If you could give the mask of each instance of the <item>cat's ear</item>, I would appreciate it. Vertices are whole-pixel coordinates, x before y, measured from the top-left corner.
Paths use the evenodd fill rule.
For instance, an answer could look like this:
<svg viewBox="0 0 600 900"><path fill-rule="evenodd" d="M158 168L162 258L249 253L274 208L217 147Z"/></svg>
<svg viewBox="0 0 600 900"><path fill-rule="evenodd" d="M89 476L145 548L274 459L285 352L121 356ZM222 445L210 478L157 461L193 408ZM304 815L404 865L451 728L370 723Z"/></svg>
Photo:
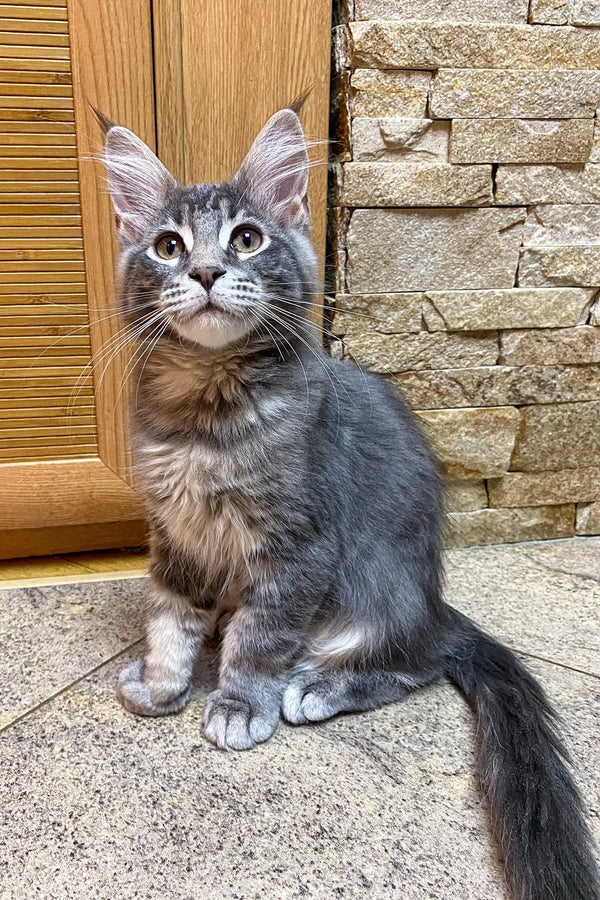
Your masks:
<svg viewBox="0 0 600 900"><path fill-rule="evenodd" d="M294 109L286 108L273 115L259 133L233 181L240 183L249 196L260 206L267 206L282 224L291 227L308 227L310 217L307 193L309 165L306 143L300 121Z"/></svg>
<svg viewBox="0 0 600 900"><path fill-rule="evenodd" d="M106 166L108 187L115 211L117 234L124 243L136 241L154 220L162 207L169 189L176 185L176 181L145 143L125 127L119 126L99 116L105 135L104 161Z"/></svg>

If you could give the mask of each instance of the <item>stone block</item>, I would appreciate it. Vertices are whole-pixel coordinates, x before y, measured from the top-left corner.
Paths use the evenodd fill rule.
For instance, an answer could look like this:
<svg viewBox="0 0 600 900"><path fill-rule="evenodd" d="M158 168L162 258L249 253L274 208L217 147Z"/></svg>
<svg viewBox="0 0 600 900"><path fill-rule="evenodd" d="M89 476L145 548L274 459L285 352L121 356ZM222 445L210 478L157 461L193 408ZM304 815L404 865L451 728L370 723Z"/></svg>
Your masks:
<svg viewBox="0 0 600 900"><path fill-rule="evenodd" d="M519 411L511 407L422 411L418 415L438 457L442 463L444 471L449 478L470 480L503 475L508 469L515 441L519 419Z"/></svg>
<svg viewBox="0 0 600 900"><path fill-rule="evenodd" d="M354 161L380 161L420 163L437 162L448 162L450 123L421 118L380 118L356 117L352 124L352 152Z"/></svg>
<svg viewBox="0 0 600 900"><path fill-rule="evenodd" d="M570 0L570 20L573 25L586 26L596 26L600 25L600 3L596 0Z"/></svg>
<svg viewBox="0 0 600 900"><path fill-rule="evenodd" d="M585 468L533 473L510 472L500 479L490 479L488 483L489 503L490 507L513 507L551 505L582 501L591 501L600 500L600 468Z"/></svg>
<svg viewBox="0 0 600 900"><path fill-rule="evenodd" d="M454 119L452 125L450 151L450 161L454 163L586 163L593 147L594 119L548 120L500 119Z"/></svg>
<svg viewBox="0 0 600 900"><path fill-rule="evenodd" d="M525 247L543 247L565 245L600 245L600 204L576 205L544 205L534 206L529 209L523 235L523 243Z"/></svg>
<svg viewBox="0 0 600 900"><path fill-rule="evenodd" d="M589 163L583 167L557 166L499 166L496 179L496 200L500 205L523 204L594 204L600 202L600 163Z"/></svg>
<svg viewBox="0 0 600 900"><path fill-rule="evenodd" d="M566 504L557 506L528 507L517 509L486 509L469 512L448 512L445 544L448 548L564 538L574 535L574 504Z"/></svg>
<svg viewBox="0 0 600 900"><path fill-rule="evenodd" d="M592 326L579 326L574 328L503 332L500 338L500 364L521 366L536 365L569 364L574 365L600 362L600 328Z"/></svg>
<svg viewBox="0 0 600 900"><path fill-rule="evenodd" d="M422 165L400 162L353 162L345 164L341 197L341 203L349 207L387 207L412 206L423 207L482 206L492 204L492 186L491 165L455 166L446 163Z"/></svg>
<svg viewBox="0 0 600 900"><path fill-rule="evenodd" d="M483 480L475 481L451 480L444 483L444 506L447 512L458 512L469 511L488 507L488 497L486 487Z"/></svg>
<svg viewBox="0 0 600 900"><path fill-rule="evenodd" d="M346 331L373 330L384 333L415 333L421 331L422 309L422 294L417 292L412 293L374 294L352 295L343 293L336 296L336 313L332 328L334 333L343 335Z"/></svg>
<svg viewBox="0 0 600 900"><path fill-rule="evenodd" d="M513 405L522 406L538 404L591 401L600 397L600 364L586 366L570 365L529 365L521 367L493 366L476 368L427 371L410 371L395 375L392 380L399 388L413 409L427 409Z"/></svg>
<svg viewBox="0 0 600 900"><path fill-rule="evenodd" d="M597 466L600 458L600 400L583 403L569 403L558 405L541 405L522 408L519 430L510 468L515 471L534 472L559 471L563 469L577 469Z"/></svg>
<svg viewBox="0 0 600 900"><path fill-rule="evenodd" d="M568 23L569 15L569 0L531 0L529 12L529 22L533 24L560 25L564 25Z"/></svg>
<svg viewBox="0 0 600 900"><path fill-rule="evenodd" d="M350 104L352 116L387 117L425 117L428 95L432 76L428 71L381 71L365 69L357 69L351 74L350 87Z"/></svg>
<svg viewBox="0 0 600 900"><path fill-rule="evenodd" d="M347 353L355 360L373 371L384 374L413 370L469 366L477 366L493 364L497 356L497 341L495 336L480 334L451 335L445 334L431 334L424 332L417 334L384 334L374 331L367 331L362 323L358 326L347 327L343 335Z"/></svg>
<svg viewBox="0 0 600 900"><path fill-rule="evenodd" d="M600 535L600 502L577 504L575 533L578 535Z"/></svg>
<svg viewBox="0 0 600 900"><path fill-rule="evenodd" d="M600 33L593 30L565 27L561 28L523 25L471 24L443 22L417 22L370 21L350 23L352 65L376 68L436 70L442 68L487 68L541 70L596 69L600 55Z"/></svg>
<svg viewBox="0 0 600 900"><path fill-rule="evenodd" d="M347 268L348 287L351 293L461 289L508 288L514 285L523 225L526 214L524 209L430 209L360 210L353 212L347 236L348 263Z"/></svg>
<svg viewBox="0 0 600 900"><path fill-rule="evenodd" d="M594 292L575 288L549 289L515 288L500 290L428 292L424 293L423 315L426 326L430 331L469 331L482 330L567 327L582 324L587 318Z"/></svg>
<svg viewBox="0 0 600 900"><path fill-rule="evenodd" d="M554 71L483 68L441 69L433 79L430 101L430 113L432 118L498 118L550 119L593 118L596 107L600 104L600 71L575 70L571 71ZM528 25L528 30L533 32L537 30ZM600 59L600 43L598 51Z"/></svg>
<svg viewBox="0 0 600 900"><path fill-rule="evenodd" d="M518 273L519 286L569 285L586 286L600 286L600 244L593 246L565 246L525 248L522 253Z"/></svg>
<svg viewBox="0 0 600 900"><path fill-rule="evenodd" d="M442 19L454 22L478 22L523 23L527 21L528 4L527 0L456 0L445 0L441 11L439 0L411 0L410 4L398 0L356 0L354 18L358 20L413 20L438 22Z"/></svg>

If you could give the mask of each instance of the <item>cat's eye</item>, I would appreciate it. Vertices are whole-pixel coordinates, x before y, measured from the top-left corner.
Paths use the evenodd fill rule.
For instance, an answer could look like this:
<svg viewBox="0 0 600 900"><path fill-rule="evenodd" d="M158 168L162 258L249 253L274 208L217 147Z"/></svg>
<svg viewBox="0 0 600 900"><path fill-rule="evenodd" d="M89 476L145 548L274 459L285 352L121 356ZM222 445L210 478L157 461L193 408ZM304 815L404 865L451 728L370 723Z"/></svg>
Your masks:
<svg viewBox="0 0 600 900"><path fill-rule="evenodd" d="M251 253L260 248L263 242L262 234L256 229L250 226L242 225L234 230L230 240L231 245L238 253Z"/></svg>
<svg viewBox="0 0 600 900"><path fill-rule="evenodd" d="M154 245L156 252L161 259L170 260L175 259L181 256L185 248L182 238L178 235L174 233L168 233L160 236Z"/></svg>

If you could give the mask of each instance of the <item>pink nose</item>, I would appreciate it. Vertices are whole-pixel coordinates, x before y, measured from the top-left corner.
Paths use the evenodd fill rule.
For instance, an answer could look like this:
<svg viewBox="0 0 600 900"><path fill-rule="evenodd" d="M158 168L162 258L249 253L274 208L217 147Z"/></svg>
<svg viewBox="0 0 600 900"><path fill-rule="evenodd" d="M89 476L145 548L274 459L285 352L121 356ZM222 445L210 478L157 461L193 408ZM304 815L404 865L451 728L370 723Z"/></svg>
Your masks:
<svg viewBox="0 0 600 900"><path fill-rule="evenodd" d="M200 282L208 293L213 286L215 281L220 277L225 274L225 271L216 267L199 267L189 272L191 278Z"/></svg>

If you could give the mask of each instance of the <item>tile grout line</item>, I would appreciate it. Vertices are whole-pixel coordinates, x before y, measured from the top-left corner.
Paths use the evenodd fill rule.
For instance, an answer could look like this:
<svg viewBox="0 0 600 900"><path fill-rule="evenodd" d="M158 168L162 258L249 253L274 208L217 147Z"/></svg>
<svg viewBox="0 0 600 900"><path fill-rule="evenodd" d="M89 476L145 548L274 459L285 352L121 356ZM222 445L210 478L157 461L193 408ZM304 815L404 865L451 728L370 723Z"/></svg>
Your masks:
<svg viewBox="0 0 600 900"><path fill-rule="evenodd" d="M67 685L47 697L2 727L0 727L0 735L67 692L104 667L143 642L143 638L139 638L100 663ZM532 653L513 648L514 652L527 658L535 659L572 672L600 680L600 675L573 667Z"/></svg>
<svg viewBox="0 0 600 900"><path fill-rule="evenodd" d="M37 704L20 715L4 726L0 728L0 735L28 717L46 705L50 703L113 661L140 644L144 638L139 638L100 663L67 685L45 698Z"/></svg>
<svg viewBox="0 0 600 900"><path fill-rule="evenodd" d="M539 655L521 650L513 647L512 650L518 654L525 657L538 660L554 666L556 666L572 672L580 674L600 680L600 675L596 673L580 669Z"/></svg>
<svg viewBox="0 0 600 900"><path fill-rule="evenodd" d="M544 569L545 571L568 575L576 579L581 579L585 581L591 581L597 584L600 584L600 577L588 574L589 573L579 573L566 569L559 568L533 556L523 550L522 555L532 563Z"/></svg>

